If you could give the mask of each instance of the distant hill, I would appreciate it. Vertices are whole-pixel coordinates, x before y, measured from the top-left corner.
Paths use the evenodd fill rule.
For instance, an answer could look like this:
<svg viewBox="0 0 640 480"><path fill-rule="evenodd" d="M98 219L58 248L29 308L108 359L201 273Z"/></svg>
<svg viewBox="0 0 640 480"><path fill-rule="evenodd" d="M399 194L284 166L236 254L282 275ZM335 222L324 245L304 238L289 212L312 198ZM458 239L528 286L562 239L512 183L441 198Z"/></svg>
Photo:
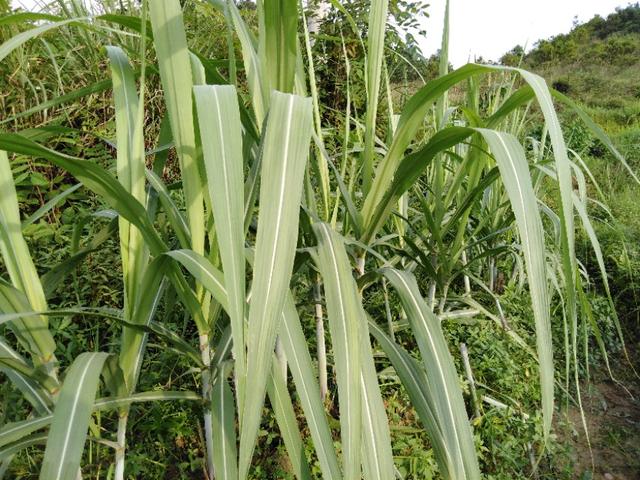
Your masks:
<svg viewBox="0 0 640 480"><path fill-rule="evenodd" d="M619 9L605 18L598 16L583 24L576 24L571 32L537 42L532 50L524 56L522 46L517 46L501 58L501 63L508 65L520 65L541 74L557 89L577 100L587 107L591 115L613 135L628 133L640 127L640 4L636 3Z"/></svg>

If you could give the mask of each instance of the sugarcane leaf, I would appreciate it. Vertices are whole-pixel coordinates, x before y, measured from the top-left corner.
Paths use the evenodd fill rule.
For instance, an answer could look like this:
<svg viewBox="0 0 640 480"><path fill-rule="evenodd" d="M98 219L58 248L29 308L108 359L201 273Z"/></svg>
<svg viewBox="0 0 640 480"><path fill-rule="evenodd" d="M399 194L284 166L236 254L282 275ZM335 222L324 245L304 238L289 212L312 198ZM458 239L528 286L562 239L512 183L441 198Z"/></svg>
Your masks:
<svg viewBox="0 0 640 480"><path fill-rule="evenodd" d="M15 35L1 45L0 46L0 62L4 60L11 52L28 41L51 30L73 23L81 22L88 20L85 18L72 18L56 22L44 24L28 30L26 30Z"/></svg>
<svg viewBox="0 0 640 480"><path fill-rule="evenodd" d="M95 401L93 408L94 411L103 410L110 410L137 403L152 403L160 401L202 401L201 396L193 392L185 391L151 391L149 392L143 392L129 396L113 397L102 398ZM7 424L0 429L0 447L16 442L26 436L33 432L50 425L54 417L54 414L46 414L40 417Z"/></svg>
<svg viewBox="0 0 640 480"><path fill-rule="evenodd" d="M553 413L554 391L554 374L550 317L550 302L547 288L546 255L543 227L524 151L516 138L508 134L482 129L478 129L492 151L500 172L503 184L509 197L521 238L536 329L537 352L539 361L543 411L545 430L550 429Z"/></svg>
<svg viewBox="0 0 640 480"><path fill-rule="evenodd" d="M430 397L430 403L433 407L434 416L440 427L446 447L448 465L446 469L452 478L480 479L480 472L473 437L453 360L447 346L440 323L421 296L415 277L410 273L386 267L382 272L397 292L408 318L423 360Z"/></svg>
<svg viewBox="0 0 640 480"><path fill-rule="evenodd" d="M371 217L365 219L365 232L362 237L363 243L369 243L374 237L376 233L382 227L397 204L401 196L414 185L422 173L434 158L440 153L463 141L473 133L472 129L461 127L449 127L439 131L431 138L427 144L418 151L403 158L388 189L382 197L378 205L374 207Z"/></svg>
<svg viewBox="0 0 640 480"><path fill-rule="evenodd" d="M194 91L203 145L203 152L209 196L213 207L215 225L227 292L228 304L233 340L233 354L235 362L235 375L239 401L239 406L243 405L246 362L244 332L245 281L244 234L244 190L242 144L242 127L236 89L232 86L195 86Z"/></svg>
<svg viewBox="0 0 640 480"><path fill-rule="evenodd" d="M161 256L154 259L145 270L137 288L139 293L132 308L132 314L128 319L130 323L145 326L151 326L154 317L163 294L169 259L165 256ZM121 343L122 350L119 356L119 364L122 369L125 380L125 385L129 388L129 392L133 391L137 382L143 358L145 346L147 339L147 333L124 326Z"/></svg>
<svg viewBox="0 0 640 480"><path fill-rule="evenodd" d="M168 252L165 254L177 261L191 273L213 296L222 306L228 312L228 307L227 292L224 282L224 274L214 267L209 259L190 250L181 249Z"/></svg>
<svg viewBox="0 0 640 480"><path fill-rule="evenodd" d="M47 304L42 285L34 264L26 242L22 234L18 201L9 160L6 151L0 151L0 249L6 270L16 291L12 291L8 285L0 284L0 307L1 311L10 313L22 310L47 310ZM54 355L55 343L48 329L48 322L46 318L35 316L22 321L24 328L17 326L29 340L31 351L42 362L48 362ZM21 299L19 292L25 295Z"/></svg>
<svg viewBox="0 0 640 480"><path fill-rule="evenodd" d="M238 478L237 465L237 440L235 426L235 410L233 394L227 380L227 374L226 369L223 365L221 371L214 380L212 388L212 423L214 444L218 446L213 453L214 458L213 460L217 478L224 480L234 480Z"/></svg>
<svg viewBox="0 0 640 480"><path fill-rule="evenodd" d="M235 3L231 0L226 0L226 6L227 12L232 22L237 36L240 42L251 100L251 104L253 108L256 120L259 128L261 127L267 111L269 103L268 89L266 83L266 75L258 55L255 38L242 17Z"/></svg>
<svg viewBox="0 0 640 480"><path fill-rule="evenodd" d="M269 380L267 384L267 390L268 396L290 460L292 465L293 474L300 480L311 480L311 474L302 442L301 436L292 402L287 387L286 382L279 368L277 359L274 355Z"/></svg>
<svg viewBox="0 0 640 480"><path fill-rule="evenodd" d="M142 22L141 18L127 15L117 14L110 14L99 15L96 19L115 24L131 29L138 33L142 33ZM152 28L150 22L147 22L146 34L149 39L153 40L153 33Z"/></svg>
<svg viewBox="0 0 640 480"><path fill-rule="evenodd" d="M188 224L182 213L172 198L166 186L160 177L154 171L146 169L146 177L149 184L157 194L160 202L175 233L182 248L188 248L191 244L191 236Z"/></svg>
<svg viewBox="0 0 640 480"><path fill-rule="evenodd" d="M49 425L53 416L51 415L46 415L46 416L10 423L3 426L0 430L0 447L3 447L11 443L16 442L22 439L26 436Z"/></svg>
<svg viewBox="0 0 640 480"><path fill-rule="evenodd" d="M165 251L166 247L154 227L143 205L127 192L117 180L105 170L95 163L56 152L22 136L15 134L2 133L0 137L0 148L10 151L39 158L44 158L61 168L69 172L91 190L111 205L116 211L139 229L152 253L157 254Z"/></svg>
<svg viewBox="0 0 640 480"><path fill-rule="evenodd" d="M65 18L54 15L45 13L33 12L20 12L18 13L6 15L0 18L0 25L20 24L26 22L40 21L44 20L55 21L61 21Z"/></svg>
<svg viewBox="0 0 640 480"><path fill-rule="evenodd" d="M0 366L7 368L29 379L47 392L54 393L58 390L59 384L57 380L46 372L41 368L35 368L30 365L21 359L17 359L12 356L7 357L0 357Z"/></svg>
<svg viewBox="0 0 640 480"><path fill-rule="evenodd" d="M563 103L572 108L593 134L611 153L624 167L635 181L636 183L640 183L640 180L635 172L628 163L624 157L617 149L609 137L602 128L597 125L589 116L575 101L555 90L551 90L551 95Z"/></svg>
<svg viewBox="0 0 640 480"><path fill-rule="evenodd" d="M200 254L204 253L205 223L203 190L196 145L192 95L193 83L191 64L185 33L181 6L179 0L165 0L149 2L149 10L161 80L163 86L165 101L181 170L183 187L193 250Z"/></svg>
<svg viewBox="0 0 640 480"><path fill-rule="evenodd" d="M369 319L369 328L371 333L376 339L386 354L408 395L412 405L415 409L421 422L426 430L433 447L438 467L444 478L453 478L449 470L454 456L448 449L447 440L436 417L437 414L432 396L437 392L430 390L424 370L406 350L397 344L378 326L373 321Z"/></svg>
<svg viewBox="0 0 640 480"><path fill-rule="evenodd" d="M389 4L389 0L381 0L370 3L367 38L366 72L367 108L365 120L365 133L363 159L363 186L365 195L370 189L373 175L374 163L374 148L376 132L376 124L384 58L386 23Z"/></svg>
<svg viewBox="0 0 640 480"><path fill-rule="evenodd" d="M96 400L93 406L94 410L110 410L137 403L154 403L160 401L191 401L202 402L202 396L190 391L149 391L139 393L124 397L109 397Z"/></svg>
<svg viewBox="0 0 640 480"><path fill-rule="evenodd" d="M338 480L342 478L335 449L333 443L331 432L323 406L319 387L307 345L292 295L288 294L285 303L282 322L279 334L285 352L300 401L314 443L324 480Z"/></svg>
<svg viewBox="0 0 640 480"><path fill-rule="evenodd" d="M446 75L429 82L408 100L399 119L392 142L384 158L378 166L371 190L367 194L363 208L363 216L366 222L372 215L372 211L379 205L382 198L395 176L395 172L407 148L422 125L426 114L436 99L454 85L475 75L491 71L489 67L470 64L462 67Z"/></svg>
<svg viewBox="0 0 640 480"><path fill-rule="evenodd" d="M362 406L361 361L361 331L360 320L364 314L355 282L352 275L350 263L343 243L329 225L322 223L314 224L314 229L318 242L317 267L323 276L327 306L327 315L333 348L338 387L344 478L360 478Z"/></svg>
<svg viewBox="0 0 640 480"><path fill-rule="evenodd" d="M395 474L389 423L381 394L369 336L369 331L364 315L361 319L361 374L362 408L362 432L363 470L365 479L378 480L393 478Z"/></svg>
<svg viewBox="0 0 640 480"><path fill-rule="evenodd" d="M48 436L47 434L37 433L21 439L15 442L0 448L0 461L4 461L8 459L13 455L17 453L26 448L36 445L42 445L46 444Z"/></svg>
<svg viewBox="0 0 640 480"><path fill-rule="evenodd" d="M56 404L45 450L40 476L40 480L63 480L75 478L79 468L87 433L91 413L99 381L102 368L108 354L99 352L81 354L73 362L66 376Z"/></svg>
<svg viewBox="0 0 640 480"><path fill-rule="evenodd" d="M239 478L246 478L257 436L271 356L280 322L282 310L292 271L298 234L299 210L302 195L303 179L309 148L312 129L312 107L310 99L273 91L264 147L261 175L260 212L256 242L255 259L247 335L247 389L241 424Z"/></svg>
<svg viewBox="0 0 640 480"><path fill-rule="evenodd" d="M16 370L7 366L0 364L0 371L4 373L14 385L40 414L46 414L51 412L50 406L52 403L51 395L35 381ZM0 336L0 357L7 358L11 358L26 365L27 363L25 359L9 345L4 337Z"/></svg>
<svg viewBox="0 0 640 480"><path fill-rule="evenodd" d="M264 51L262 61L268 82L269 90L276 90L286 93L293 93L297 57L298 53L297 46L298 0L264 0L264 36L260 37L264 44Z"/></svg>

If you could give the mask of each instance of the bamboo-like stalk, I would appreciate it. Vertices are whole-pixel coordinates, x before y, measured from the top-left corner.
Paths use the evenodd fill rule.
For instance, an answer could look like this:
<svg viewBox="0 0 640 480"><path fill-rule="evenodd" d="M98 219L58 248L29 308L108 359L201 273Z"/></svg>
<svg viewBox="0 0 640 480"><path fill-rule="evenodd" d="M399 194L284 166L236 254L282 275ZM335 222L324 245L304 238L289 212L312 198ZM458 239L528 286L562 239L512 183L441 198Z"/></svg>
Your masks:
<svg viewBox="0 0 640 480"><path fill-rule="evenodd" d="M466 377L469 384L472 401L474 408L474 414L476 418L480 418L480 411L476 388L475 380L473 374L471 366L469 359L468 349L465 343L463 341L459 346L465 370Z"/></svg>
<svg viewBox="0 0 640 480"><path fill-rule="evenodd" d="M471 287L469 275L465 272L463 276L464 288L465 294L470 295L471 293ZM464 268L465 267L466 267L468 262L467 259L467 254L466 250L463 250L461 254L461 262Z"/></svg>
<svg viewBox="0 0 640 480"><path fill-rule="evenodd" d="M319 382L321 399L325 400L328 390L327 354L326 347L323 310L322 306L321 283L320 275L316 276L313 288L314 308L316 324L316 338Z"/></svg>
<svg viewBox="0 0 640 480"><path fill-rule="evenodd" d="M211 364L211 352L209 344L209 338L208 334L199 334L199 345L203 366L203 370L201 376L202 386L203 412L204 429L206 453L206 470L210 479L214 479L214 451L216 447L213 440L212 414L211 409L212 402L211 393L212 389L210 368Z"/></svg>
<svg viewBox="0 0 640 480"><path fill-rule="evenodd" d="M115 454L115 458L114 479L119 480L124 480L125 465L126 435L129 412L127 411L120 414L118 420L116 444L118 445Z"/></svg>

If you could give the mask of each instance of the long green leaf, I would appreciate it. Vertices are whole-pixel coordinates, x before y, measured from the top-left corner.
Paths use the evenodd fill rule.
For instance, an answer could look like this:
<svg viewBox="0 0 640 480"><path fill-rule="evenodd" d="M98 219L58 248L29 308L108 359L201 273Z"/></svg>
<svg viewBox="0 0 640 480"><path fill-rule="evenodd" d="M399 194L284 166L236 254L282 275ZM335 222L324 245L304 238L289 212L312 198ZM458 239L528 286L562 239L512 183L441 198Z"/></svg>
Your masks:
<svg viewBox="0 0 640 480"><path fill-rule="evenodd" d="M245 278L244 239L244 191L242 141L242 127L236 89L232 86L196 86L194 90L203 145L203 153L209 194L213 209L216 232L228 295L229 313L233 338L233 354L235 362L235 377L240 409L244 403L244 382L246 366L244 331Z"/></svg>
<svg viewBox="0 0 640 480"><path fill-rule="evenodd" d="M202 401L201 396L193 392L183 391L150 391L123 397L109 397L96 400L93 406L94 411L112 410L136 403L152 403L160 401ZM12 442L20 440L30 433L50 425L54 417L54 414L45 414L43 416L18 422L14 422L3 426L0 430L0 448Z"/></svg>
<svg viewBox="0 0 640 480"><path fill-rule="evenodd" d="M553 149L560 201L558 203L560 208L562 265L566 300L567 314L572 324L577 323L577 286L575 278L577 271L577 262L575 249L573 186L571 168L566 146L557 113L554 107L552 97L545 80L539 76L521 69L514 69L529 85L534 92L544 117ZM553 407L553 370L550 340L550 334L541 313L535 310L548 306L548 298L540 298L541 292L535 293L532 288L531 292L536 318L538 350L540 361L543 404L544 435L547 440L552 425ZM536 281L535 272L528 271L529 281ZM546 284L546 276L538 282ZM515 149L522 150L516 141ZM549 341L547 347L541 342ZM541 351L542 347L546 350L543 355ZM542 285L534 287L542 290ZM535 268L531 265L528 270ZM535 303L541 304L536 307Z"/></svg>
<svg viewBox="0 0 640 480"><path fill-rule="evenodd" d="M117 172L118 180L129 193L139 202L143 204L146 196L145 187L145 165L144 144L141 137L137 131L140 127L139 122L139 101L135 83L134 73L124 52L119 47L107 47L107 51L111 65L116 117L117 153ZM147 260L147 255L140 232L125 219L121 217L119 222L121 250L125 288L125 310L130 316L132 306L135 301L136 289Z"/></svg>
<svg viewBox="0 0 640 480"><path fill-rule="evenodd" d="M436 420L439 424L447 446L446 451L451 455L446 458L450 463L446 469L452 479L480 479L480 473L473 438L455 368L438 319L429 308L420 294L416 280L412 274L386 267L383 273L398 293L419 347L427 375L427 380Z"/></svg>
<svg viewBox="0 0 640 480"><path fill-rule="evenodd" d="M190 250L177 250L165 253L183 265L213 296L222 306L229 313L227 293L224 283L224 277L222 272L215 268L207 258Z"/></svg>
<svg viewBox="0 0 640 480"><path fill-rule="evenodd" d="M237 465L237 453L233 394L224 374L218 374L214 381L212 389L212 413L213 435L214 443L218 446L213 453L216 478L223 480L234 480L238 478Z"/></svg>
<svg viewBox="0 0 640 480"><path fill-rule="evenodd" d="M410 143L423 123L427 113L436 99L454 85L472 76L491 71L489 67L470 64L458 69L447 75L431 81L410 98L404 108L396 129L392 143L384 159L378 166L371 190L366 197L363 209L363 215L365 222L369 221L373 211L379 204L382 197L388 188L392 181L399 163Z"/></svg>
<svg viewBox="0 0 640 480"><path fill-rule="evenodd" d="M0 62L4 60L11 52L28 41L53 29L58 28L71 23L85 21L85 18L73 18L57 22L45 24L16 34L0 46Z"/></svg>
<svg viewBox="0 0 640 480"><path fill-rule="evenodd" d="M49 433L40 474L40 480L65 480L75 478L79 468L94 400L98 385L101 371L108 354L99 352L95 353L83 353L75 359L68 372L55 407L51 428Z"/></svg>
<svg viewBox="0 0 640 480"><path fill-rule="evenodd" d="M262 59L270 90L274 89L286 93L293 93L293 90L297 56L297 44L298 0L264 0L264 20L265 24L264 45L264 58Z"/></svg>
<svg viewBox="0 0 640 480"><path fill-rule="evenodd" d="M240 442L240 478L245 478L249 467L257 435L271 357L293 266L298 233L299 209L302 193L303 179L308 153L312 129L312 107L310 99L273 91L263 154L260 199L260 213L257 233L251 303L249 313L247 343L247 386Z"/></svg>
<svg viewBox="0 0 640 480"><path fill-rule="evenodd" d="M282 376L277 359L274 354L269 380L267 384L267 392L280 430L291 462L293 471L298 480L311 480L311 474L302 442L301 436L291 398L287 388L285 378Z"/></svg>
<svg viewBox="0 0 640 480"><path fill-rule="evenodd" d="M128 396L129 397L102 398L95 401L94 410L110 410L117 409L123 406L135 403L152 403L160 401L194 401L198 402L202 401L202 397L194 392L184 391L150 391L148 392L143 392Z"/></svg>
<svg viewBox="0 0 640 480"><path fill-rule="evenodd" d="M411 403L428 434L433 447L439 469L445 479L453 478L450 471L453 456L448 449L447 439L443 433L438 420L433 397L439 393L430 389L427 380L424 370L408 352L397 344L379 327L374 322L370 321L369 326L371 332L381 346L394 368L410 399Z"/></svg>
<svg viewBox="0 0 640 480"><path fill-rule="evenodd" d="M237 35L240 41L249 90L251 97L251 102L258 126L261 127L267 111L269 103L268 89L266 85L266 77L256 49L256 40L246 24L233 0L226 0L228 13L233 23Z"/></svg>
<svg viewBox="0 0 640 480"><path fill-rule="evenodd" d="M18 202L9 160L6 151L0 151L0 250L6 269L13 284L18 291L23 292L30 307L26 309L42 311L47 310L47 304L43 288L22 232ZM25 327L25 333L31 340L32 354L42 363L46 363L53 359L54 351L56 347L53 338L48 330L48 322L46 318L38 316L23 320ZM7 302L12 303L14 308L26 308L17 305L7 298Z"/></svg>
<svg viewBox="0 0 640 480"><path fill-rule="evenodd" d="M328 319L334 354L338 388L344 477L348 479L360 478L362 403L361 364L361 320L364 314L345 248L336 233L327 224L319 223L313 226L318 240L318 251L317 266L324 280Z"/></svg>
<svg viewBox="0 0 640 480"><path fill-rule="evenodd" d="M392 446L389 428L389 423L378 383L378 379L366 321L363 315L361 322L361 378L362 400L362 442L364 479L381 480L394 478L395 472L393 460Z"/></svg>
<svg viewBox="0 0 640 480"><path fill-rule="evenodd" d="M106 201L121 215L138 227L145 238L146 243L154 254L162 253L167 249L151 222L143 205L128 193L116 179L97 164L57 152L42 146L35 142L17 134L0 134L0 148L14 152L46 159L69 172L87 187Z"/></svg>
<svg viewBox="0 0 640 480"><path fill-rule="evenodd" d="M51 414L46 416L7 424L0 429L0 448L13 442L17 441L34 432L49 425L53 417Z"/></svg>
<svg viewBox="0 0 640 480"><path fill-rule="evenodd" d="M389 217L402 195L412 187L433 159L442 152L463 141L473 133L473 129L461 127L450 127L437 132L422 149L403 158L388 189L382 197L378 205L374 209L361 239L363 243L368 244L382 227Z"/></svg>
<svg viewBox="0 0 640 480"><path fill-rule="evenodd" d="M133 70L124 52L119 47L107 47L107 52L111 63L116 117L117 155L117 170L118 180L132 197L142 204L145 202L145 156L142 132L143 115L141 101L138 97ZM136 318L134 311L149 256L141 232L121 215L119 219L120 246L123 268L125 321L136 323L148 324L151 319L147 314L144 318ZM123 327L119 365L124 375L125 382L129 392L134 391L146 338L146 334ZM147 290L144 295L153 298L158 296Z"/></svg>
<svg viewBox="0 0 640 480"><path fill-rule="evenodd" d="M300 401L313 441L324 479L329 480L338 480L342 478L328 422L323 406L319 387L305 338L295 306L292 295L287 295L283 312L283 318L279 333L299 397Z"/></svg>
<svg viewBox="0 0 640 480"><path fill-rule="evenodd" d="M29 436L7 446L0 448L0 461L4 461L10 458L11 456L28 447L36 445L42 445L46 444L47 440L47 434L39 434L41 433Z"/></svg>
<svg viewBox="0 0 640 480"><path fill-rule="evenodd" d="M588 115L579 105L568 97L553 89L550 93L557 99L571 107L599 141L603 143L612 154L625 168L635 181L635 182L640 184L640 180L635 172L628 163L624 157L616 148L611 140L607 135Z"/></svg>
<svg viewBox="0 0 640 480"><path fill-rule="evenodd" d="M182 248L189 248L191 244L191 236L188 223L172 198L166 186L158 175L153 170L146 170L146 177L149 184L157 194L160 202L175 233Z"/></svg>
<svg viewBox="0 0 640 480"><path fill-rule="evenodd" d="M155 315L164 290L164 281L168 268L166 256L155 258L146 269L137 286L139 293L132 308L131 316L124 319L133 324L149 327ZM130 394L134 390L138 380L147 337L147 333L124 327L122 337L122 350L119 356L119 364L124 373L126 385Z"/></svg>
<svg viewBox="0 0 640 480"><path fill-rule="evenodd" d="M154 0L149 2L149 11L154 37L154 41L167 109L180 164L192 244L191 248L197 253L204 254L205 223L202 182L197 158L193 112L192 90L193 84L191 65L185 34L181 7L179 0Z"/></svg>
<svg viewBox="0 0 640 480"><path fill-rule="evenodd" d="M516 219L522 243L536 328L536 339L540 370L540 375L545 433L550 429L553 412L554 388L554 374L550 318L550 302L547 288L546 255L542 223L534 190L532 185L524 150L516 138L511 135L483 129L479 129L490 148L495 158Z"/></svg>
<svg viewBox="0 0 640 480"><path fill-rule="evenodd" d="M367 70L366 74L367 98L367 109L365 123L365 141L363 157L363 182L364 194L368 193L372 183L374 162L374 147L376 135L376 124L380 91L382 69L384 61L383 52L384 54L386 24L389 0L380 0L372 2L369 14L369 20L367 36L367 55L366 60Z"/></svg>
<svg viewBox="0 0 640 480"><path fill-rule="evenodd" d="M86 186L105 200L124 217L139 229L145 240L146 245L152 254L157 255L167 252L167 247L155 229L144 207L123 188L121 184L97 164L56 152L17 134L0 134L0 148L24 154L45 158L73 175ZM206 323L201 309L197 299L178 270L172 269L168 276L182 301L194 319L199 329L206 330Z"/></svg>
<svg viewBox="0 0 640 480"><path fill-rule="evenodd" d="M40 385L29 377L10 367L0 363L0 371L4 373L14 385L34 407L40 414L51 413L50 405L52 404L52 400L48 392ZM10 347L4 337L0 336L0 357L5 358L9 358L21 362L26 365L27 363L20 354ZM2 436L2 432L0 432L0 437Z"/></svg>

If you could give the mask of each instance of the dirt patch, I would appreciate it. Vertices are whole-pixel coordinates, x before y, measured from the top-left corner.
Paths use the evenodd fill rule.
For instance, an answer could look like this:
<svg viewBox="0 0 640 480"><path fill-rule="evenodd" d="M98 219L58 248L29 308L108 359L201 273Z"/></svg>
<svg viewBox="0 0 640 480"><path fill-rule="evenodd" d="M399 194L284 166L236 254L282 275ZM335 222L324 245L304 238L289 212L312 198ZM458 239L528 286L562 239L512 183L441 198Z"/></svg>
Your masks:
<svg viewBox="0 0 640 480"><path fill-rule="evenodd" d="M583 387L582 398L586 421L589 432L593 457L593 463L582 425L582 421L579 409L571 407L568 413L568 420L574 433L567 435L567 441L572 444L574 455L574 478L582 480L594 479L619 480L640 480L640 381L632 376L629 368L624 376L623 387L610 380L601 379Z"/></svg>

